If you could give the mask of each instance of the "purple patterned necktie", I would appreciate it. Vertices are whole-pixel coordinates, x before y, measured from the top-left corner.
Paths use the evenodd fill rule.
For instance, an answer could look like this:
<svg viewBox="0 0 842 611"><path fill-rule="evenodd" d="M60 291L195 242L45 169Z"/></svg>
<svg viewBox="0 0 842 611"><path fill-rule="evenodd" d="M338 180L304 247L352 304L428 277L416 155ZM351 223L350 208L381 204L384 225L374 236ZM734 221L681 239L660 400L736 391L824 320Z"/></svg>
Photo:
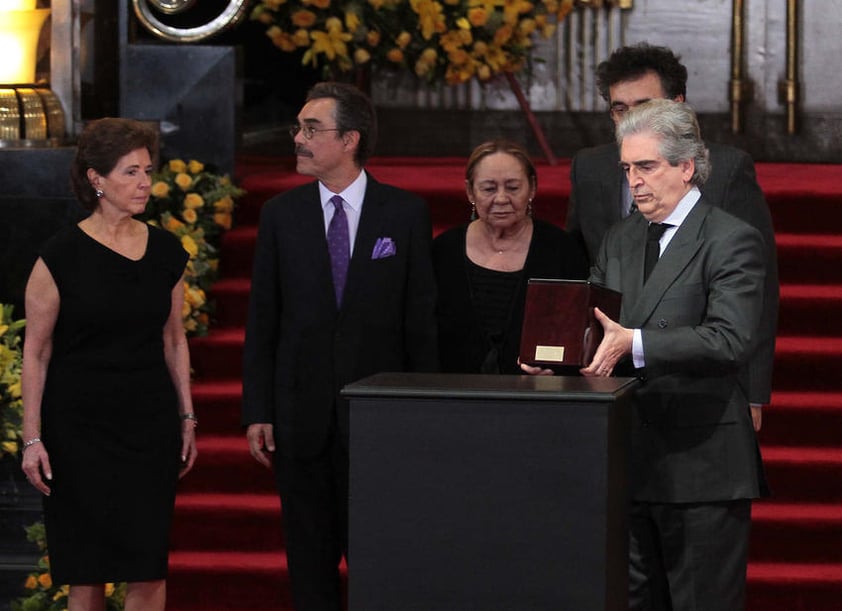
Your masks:
<svg viewBox="0 0 842 611"><path fill-rule="evenodd" d="M343 200L339 195L334 195L330 200L336 209L327 229L327 238L337 305L341 305L350 257L350 243L347 217L343 207Z"/></svg>

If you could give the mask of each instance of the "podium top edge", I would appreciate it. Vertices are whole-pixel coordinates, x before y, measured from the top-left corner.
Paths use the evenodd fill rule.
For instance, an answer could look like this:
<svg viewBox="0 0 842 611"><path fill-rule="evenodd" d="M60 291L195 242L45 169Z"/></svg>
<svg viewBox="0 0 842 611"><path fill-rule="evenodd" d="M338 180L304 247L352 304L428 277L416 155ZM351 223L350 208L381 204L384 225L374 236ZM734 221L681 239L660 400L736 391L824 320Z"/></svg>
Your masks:
<svg viewBox="0 0 842 611"><path fill-rule="evenodd" d="M634 391L639 384L639 379L626 377L608 378L591 378L579 376L537 376L427 373L379 373L343 387L342 395L347 398L377 397L428 398L445 396L462 398L532 400L598 402L614 401Z"/></svg>

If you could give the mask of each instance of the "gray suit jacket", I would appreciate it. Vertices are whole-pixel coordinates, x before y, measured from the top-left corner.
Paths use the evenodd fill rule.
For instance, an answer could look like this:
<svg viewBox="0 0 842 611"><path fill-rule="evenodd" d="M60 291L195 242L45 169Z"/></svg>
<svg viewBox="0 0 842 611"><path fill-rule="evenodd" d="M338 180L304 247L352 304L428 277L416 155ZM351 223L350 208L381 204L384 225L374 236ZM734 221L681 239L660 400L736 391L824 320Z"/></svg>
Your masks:
<svg viewBox="0 0 842 611"><path fill-rule="evenodd" d="M764 301L762 326L755 345L751 366L750 402L762 404L769 403L771 396L772 376L779 303L779 291L777 257L771 214L762 192L757 183L753 162L747 153L733 147L707 142L710 151L711 175L701 189L707 202L741 219L758 230L764 241L764 255L767 273L763 289ZM583 245L591 262L595 259L601 242L609 227L621 220L621 205L622 173L619 167L619 152L615 143L582 150L574 157L571 168L572 188L566 227Z"/></svg>
<svg viewBox="0 0 842 611"><path fill-rule="evenodd" d="M641 328L645 362L642 385L635 398L632 437L631 479L633 500L655 502L711 502L758 497L766 491L759 451L748 408L748 365L761 319L765 271L763 239L756 229L707 204L704 197L693 208L664 251L647 283L643 285L643 266L647 221L641 214L634 215L613 226L606 235L592 270L590 280L624 293L620 322L626 328Z"/></svg>

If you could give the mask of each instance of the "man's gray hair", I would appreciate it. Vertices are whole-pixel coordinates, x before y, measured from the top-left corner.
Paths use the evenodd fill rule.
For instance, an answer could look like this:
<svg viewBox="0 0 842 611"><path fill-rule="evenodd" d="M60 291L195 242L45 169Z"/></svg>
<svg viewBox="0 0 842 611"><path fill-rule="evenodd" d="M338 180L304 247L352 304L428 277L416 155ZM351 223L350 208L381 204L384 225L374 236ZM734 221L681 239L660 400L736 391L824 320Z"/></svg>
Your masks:
<svg viewBox="0 0 842 611"><path fill-rule="evenodd" d="M659 152L672 166L677 166L681 161L693 159L695 163L695 170L690 182L696 186L701 186L707 179L710 173L709 151L702 140L696 114L687 103L663 99L654 99L630 109L617 126L615 134L618 146L621 146L624 138L631 135L643 133L651 133L660 139Z"/></svg>

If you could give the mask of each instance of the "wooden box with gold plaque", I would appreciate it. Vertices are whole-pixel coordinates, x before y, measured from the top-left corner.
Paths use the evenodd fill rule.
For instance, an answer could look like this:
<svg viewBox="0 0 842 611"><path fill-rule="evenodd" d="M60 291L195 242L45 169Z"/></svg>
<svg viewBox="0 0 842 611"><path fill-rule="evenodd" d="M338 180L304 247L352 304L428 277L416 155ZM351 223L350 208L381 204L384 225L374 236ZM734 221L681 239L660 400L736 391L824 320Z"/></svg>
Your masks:
<svg viewBox="0 0 842 611"><path fill-rule="evenodd" d="M596 320L593 309L597 307L614 321L618 320L621 306L621 293L583 280L547 279L532 278L528 281L520 350L520 361L531 365L551 368L568 366L583 367L590 363L603 337L602 325Z"/></svg>

